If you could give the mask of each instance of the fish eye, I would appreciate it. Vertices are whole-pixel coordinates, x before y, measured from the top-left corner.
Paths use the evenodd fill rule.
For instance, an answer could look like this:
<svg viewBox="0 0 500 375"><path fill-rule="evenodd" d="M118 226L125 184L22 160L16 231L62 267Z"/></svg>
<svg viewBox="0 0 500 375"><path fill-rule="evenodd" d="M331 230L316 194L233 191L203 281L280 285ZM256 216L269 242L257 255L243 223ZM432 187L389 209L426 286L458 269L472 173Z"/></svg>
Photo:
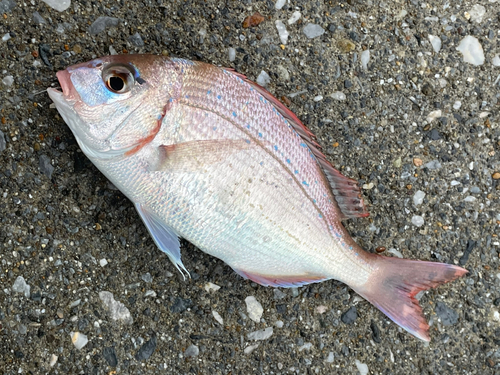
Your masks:
<svg viewBox="0 0 500 375"><path fill-rule="evenodd" d="M122 94L130 91L134 84L135 83L134 72L132 68L126 65L110 65L103 70L102 78L108 90L112 91L114 93Z"/></svg>

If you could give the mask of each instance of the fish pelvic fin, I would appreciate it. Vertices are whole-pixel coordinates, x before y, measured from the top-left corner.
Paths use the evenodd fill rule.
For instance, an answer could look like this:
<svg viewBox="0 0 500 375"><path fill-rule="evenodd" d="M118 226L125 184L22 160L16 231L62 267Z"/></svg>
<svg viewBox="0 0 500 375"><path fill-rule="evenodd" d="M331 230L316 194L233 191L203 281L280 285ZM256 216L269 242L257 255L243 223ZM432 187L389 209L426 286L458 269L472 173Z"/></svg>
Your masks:
<svg viewBox="0 0 500 375"><path fill-rule="evenodd" d="M362 287L353 289L359 294L379 309L398 325L416 337L426 342L430 341L429 326L422 312L422 309L414 295L418 293L454 280L466 274L468 271L460 267L448 264L424 261L412 260L373 255L377 269Z"/></svg>
<svg viewBox="0 0 500 375"><path fill-rule="evenodd" d="M245 271L235 268L233 268L234 271L245 279L248 279L258 284L265 286L280 287L287 288L298 287L309 284L321 282L330 279L324 276L307 274L299 275L269 275L259 274L251 272Z"/></svg>

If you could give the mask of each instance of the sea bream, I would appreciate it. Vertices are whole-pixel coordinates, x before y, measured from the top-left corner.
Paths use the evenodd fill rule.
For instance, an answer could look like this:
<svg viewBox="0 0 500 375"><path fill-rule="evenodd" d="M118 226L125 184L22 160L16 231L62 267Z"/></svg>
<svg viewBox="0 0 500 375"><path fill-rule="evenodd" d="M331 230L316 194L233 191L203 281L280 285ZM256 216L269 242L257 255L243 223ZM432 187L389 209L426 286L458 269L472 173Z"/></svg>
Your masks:
<svg viewBox="0 0 500 375"><path fill-rule="evenodd" d="M428 326L415 296L419 292L453 280L465 274L467 270L453 265L386 257L366 252L355 243L341 223L343 219L368 216L357 182L344 176L327 161L313 135L294 114L263 88L234 71L199 62L151 55L123 55L103 57L59 71L57 75L63 92L49 88L48 93L85 154L133 203L156 244L183 274L189 274L181 260L179 238L184 238L205 252L223 260L240 275L264 286L291 287L333 279L343 282L377 307L396 323L420 339L429 341Z"/></svg>

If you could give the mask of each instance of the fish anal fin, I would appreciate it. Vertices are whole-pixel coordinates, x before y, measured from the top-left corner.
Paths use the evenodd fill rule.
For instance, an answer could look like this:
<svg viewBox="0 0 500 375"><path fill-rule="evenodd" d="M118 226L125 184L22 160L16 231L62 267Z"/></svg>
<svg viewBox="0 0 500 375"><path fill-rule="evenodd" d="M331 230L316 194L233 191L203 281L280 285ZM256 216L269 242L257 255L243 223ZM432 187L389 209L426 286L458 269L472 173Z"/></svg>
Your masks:
<svg viewBox="0 0 500 375"><path fill-rule="evenodd" d="M252 281L256 283L264 286L281 287L287 288L294 287L298 287L309 284L313 283L322 282L330 278L323 276L306 274L300 275L268 275L253 273L233 268L235 272L244 278Z"/></svg>
<svg viewBox="0 0 500 375"><path fill-rule="evenodd" d="M212 140L197 140L168 145L159 146L159 150L160 156L159 161L151 170L172 170L195 171L202 169L207 166L221 162L236 152L250 148L249 141L242 139L214 139Z"/></svg>
<svg viewBox="0 0 500 375"><path fill-rule="evenodd" d="M181 258L179 237L172 228L171 228L158 217L148 206L140 204L135 204L136 209L158 248L164 252L179 271L185 280L186 275L190 277L189 273L183 264Z"/></svg>
<svg viewBox="0 0 500 375"><path fill-rule="evenodd" d="M321 146L317 143L315 135L301 122L295 114L263 87L251 81L245 76L229 68L225 68L226 71L235 75L249 84L276 108L281 115L286 119L307 145L315 157L329 183L332 192L342 215L341 219L361 217L367 217L369 214L365 206L361 195L361 191L355 180L345 177L337 170L332 165L321 151Z"/></svg>

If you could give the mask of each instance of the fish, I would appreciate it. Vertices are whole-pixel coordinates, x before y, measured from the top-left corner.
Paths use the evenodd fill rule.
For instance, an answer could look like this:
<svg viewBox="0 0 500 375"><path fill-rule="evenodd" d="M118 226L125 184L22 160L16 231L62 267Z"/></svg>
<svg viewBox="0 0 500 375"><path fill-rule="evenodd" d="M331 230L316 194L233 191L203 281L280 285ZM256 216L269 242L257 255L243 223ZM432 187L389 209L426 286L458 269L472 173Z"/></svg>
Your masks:
<svg viewBox="0 0 500 375"><path fill-rule="evenodd" d="M152 55L116 55L103 57L69 67L56 73L62 90L47 88L48 93L59 113L74 135L81 149L97 168L132 202L158 248L164 252L184 277L190 276L181 259L179 238L187 240L206 253L222 260L241 276L263 286L296 287L333 279L346 284L406 331L423 341L430 341L429 326L415 297L417 293L451 281L466 274L468 270L451 264L388 257L365 251L353 240L342 224L343 219L368 217L368 213L357 181L341 174L325 157L315 136L290 110L265 89L232 69L184 59Z"/></svg>

